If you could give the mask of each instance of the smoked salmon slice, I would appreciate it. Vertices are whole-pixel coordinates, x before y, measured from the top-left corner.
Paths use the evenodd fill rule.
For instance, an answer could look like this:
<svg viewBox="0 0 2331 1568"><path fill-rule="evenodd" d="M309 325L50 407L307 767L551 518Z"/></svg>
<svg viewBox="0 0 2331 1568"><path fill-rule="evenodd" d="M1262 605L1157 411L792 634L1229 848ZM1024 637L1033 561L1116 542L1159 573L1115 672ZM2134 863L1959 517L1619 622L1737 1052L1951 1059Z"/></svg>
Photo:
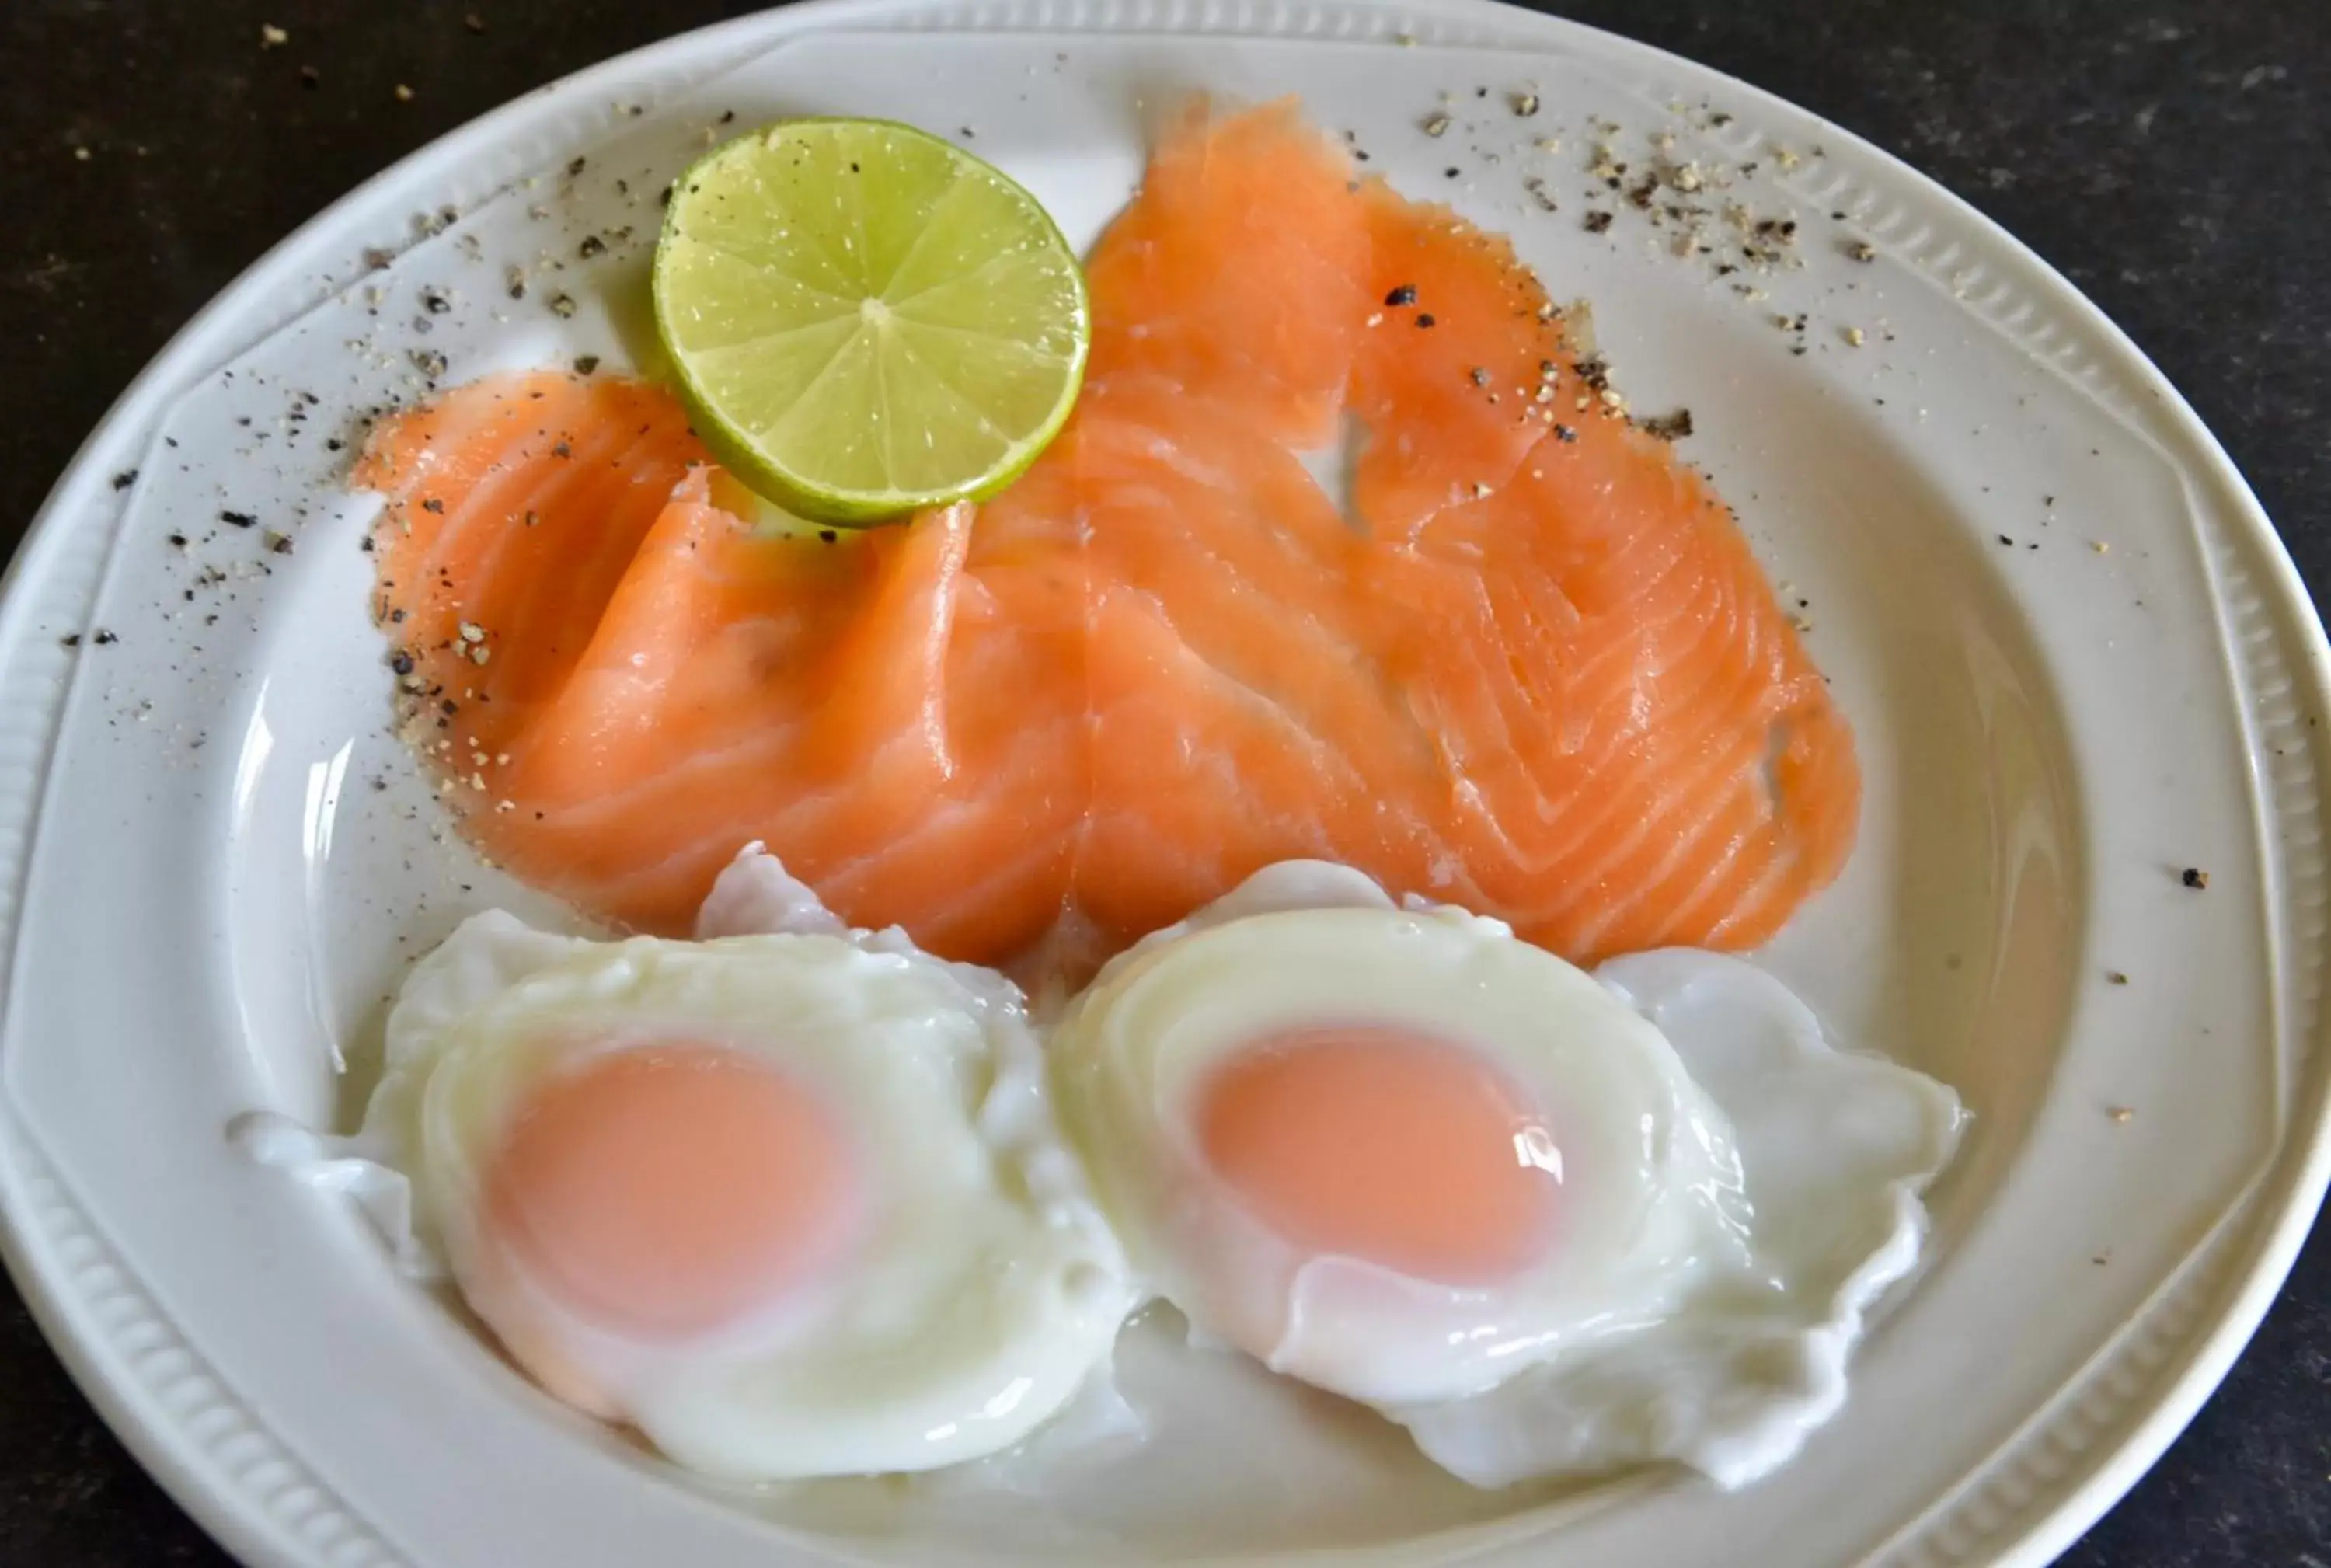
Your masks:
<svg viewBox="0 0 2331 1568"><path fill-rule="evenodd" d="M1093 347L1085 395L1054 446L1004 495L858 535L758 532L721 502L725 486L670 394L639 382L540 374L482 381L380 426L355 476L387 501L376 532L376 613L391 640L405 730L480 851L527 879L624 926L682 932L721 866L758 839L855 924L900 924L931 951L987 963L1028 956L1072 974L1281 858L1337 860L1404 891L1468 904L1575 961L1657 946L1753 946L1837 875L1853 842L1860 788L1851 734L1727 508L1701 477L1607 406L1537 281L1499 237L1366 181L1288 105L1230 115L1196 108L1161 143L1143 187L1092 256ZM1303 458L1355 426L1349 516L1319 488Z"/></svg>
<svg viewBox="0 0 2331 1568"><path fill-rule="evenodd" d="M1217 410L1235 410L1290 443L1317 447L1332 442L1367 303L1371 235L1351 193L1351 169L1344 156L1284 103L1220 119L1203 101L1192 104L1168 131L1150 161L1139 197L1118 216L1095 250L1087 270L1094 318L1088 381L1104 384L1140 372L1203 394Z"/></svg>

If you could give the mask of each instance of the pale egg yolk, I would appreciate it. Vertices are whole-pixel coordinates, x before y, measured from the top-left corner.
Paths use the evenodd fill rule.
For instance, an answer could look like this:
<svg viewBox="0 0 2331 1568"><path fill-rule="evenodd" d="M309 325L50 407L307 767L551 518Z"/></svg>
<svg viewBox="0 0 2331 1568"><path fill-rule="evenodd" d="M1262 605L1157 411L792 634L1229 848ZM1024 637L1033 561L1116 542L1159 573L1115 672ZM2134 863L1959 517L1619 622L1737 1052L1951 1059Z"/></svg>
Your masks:
<svg viewBox="0 0 2331 1568"><path fill-rule="evenodd" d="M1285 1032L1251 1043L1203 1086L1195 1122L1208 1164L1257 1216L1289 1241L1315 1254L1355 1257L1417 1278L1461 1286L1505 1278L1544 1252L1560 1178L1558 1152L1540 1117L1491 1064L1459 1046L1393 1029L1346 1026Z"/></svg>
<svg viewBox="0 0 2331 1568"><path fill-rule="evenodd" d="M842 1130L805 1088L749 1053L697 1041L607 1051L540 1086L516 1117L488 1165L483 1191L486 1226L569 1307L607 1327L661 1336L704 1331L735 1321L814 1272L848 1234L857 1210L854 1163Z"/></svg>

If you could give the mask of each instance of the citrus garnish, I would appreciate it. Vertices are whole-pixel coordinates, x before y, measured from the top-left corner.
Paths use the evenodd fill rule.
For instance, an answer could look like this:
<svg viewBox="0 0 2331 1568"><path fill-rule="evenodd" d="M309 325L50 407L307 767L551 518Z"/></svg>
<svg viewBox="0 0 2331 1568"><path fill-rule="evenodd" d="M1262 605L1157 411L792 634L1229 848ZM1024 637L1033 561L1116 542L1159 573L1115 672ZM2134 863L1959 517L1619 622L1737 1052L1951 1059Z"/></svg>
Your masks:
<svg viewBox="0 0 2331 1568"><path fill-rule="evenodd" d="M1031 463L1063 424L1078 394L1089 344L1089 314L1081 268L1054 223L1028 192L991 166L941 139L899 123L868 119L811 119L780 122L715 148L677 182L655 256L653 288L657 326L705 442L749 485L788 508L821 521L862 524L1001 489Z"/></svg>

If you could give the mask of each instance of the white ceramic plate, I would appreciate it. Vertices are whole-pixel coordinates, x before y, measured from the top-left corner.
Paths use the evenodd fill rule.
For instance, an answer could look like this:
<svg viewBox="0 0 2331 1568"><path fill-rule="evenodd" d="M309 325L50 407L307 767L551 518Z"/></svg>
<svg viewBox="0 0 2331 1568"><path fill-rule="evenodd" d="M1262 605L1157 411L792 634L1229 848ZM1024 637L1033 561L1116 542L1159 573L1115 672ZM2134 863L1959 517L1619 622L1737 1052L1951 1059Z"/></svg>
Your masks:
<svg viewBox="0 0 2331 1568"><path fill-rule="evenodd" d="M1332 0L844 0L746 20L631 55L515 104L406 160L290 239L201 315L134 385L59 487L15 565L0 623L0 910L11 950L0 1072L0 1211L11 1268L90 1395L179 1499L246 1559L301 1568L631 1564L1259 1558L1336 1544L1380 1561L1798 1568L2045 1561L2126 1487L2221 1376L2287 1268L2325 1185L2323 637L2265 518L2214 442L2135 348L2060 279L1959 202L1838 129L1711 71L1563 23L1472 4L1384 9ZM1980 1117L1935 1203L1936 1259L1865 1346L1850 1410L1778 1478L1737 1495L1659 1477L1568 1496L1474 1494L1425 1468L1391 1432L1257 1376L1220 1373L1156 1460L1030 1500L873 1482L714 1496L533 1393L442 1303L404 1284L349 1211L241 1157L225 1129L254 1107L345 1121L382 998L414 954L489 901L544 910L448 842L429 791L385 730L388 678L366 614L365 508L337 485L362 408L414 394L440 354L449 379L591 354L625 365L662 182L723 123L807 110L895 116L959 135L1027 182L1081 242L1128 194L1146 113L1192 86L1251 98L1295 91L1396 180L1509 231L1559 294L1583 294L1638 409L1690 405L1698 431L1685 448L1734 499L1859 729L1870 790L1851 872L1763 956L1854 1043L1883 1049L1956 1085ZM1755 217L1794 216L1797 266L1721 277L1619 194L1586 200L1596 118L1634 162L1660 130L1710 170L1757 165L1727 195ZM1137 1335L1129 1378L1184 1382ZM1528 88L1544 108L1523 122L1504 95ZM1448 90L1449 135L1419 129Z"/></svg>

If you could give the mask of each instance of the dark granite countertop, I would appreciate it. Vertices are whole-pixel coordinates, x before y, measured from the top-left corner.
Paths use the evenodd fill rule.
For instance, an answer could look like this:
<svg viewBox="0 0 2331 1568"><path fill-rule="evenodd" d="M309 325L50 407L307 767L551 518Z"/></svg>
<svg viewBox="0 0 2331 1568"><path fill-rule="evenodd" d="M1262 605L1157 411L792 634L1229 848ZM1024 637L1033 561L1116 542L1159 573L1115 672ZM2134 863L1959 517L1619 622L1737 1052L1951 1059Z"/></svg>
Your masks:
<svg viewBox="0 0 2331 1568"><path fill-rule="evenodd" d="M2070 277L2133 335L2193 402L2249 476L2319 600L2331 585L2331 3L2321 0L1584 0L1550 8L1683 53L1810 107L1902 156L1989 212ZM11 546L91 425L165 339L243 267L341 193L423 143L537 84L664 34L751 8L701 0L6 0L0 15L0 523ZM2262 1330L2216 1397L2149 1477L2064 1560L2081 1568L2331 1567L2331 1238L2319 1229ZM0 1565L225 1563L226 1560L134 1465L76 1392L12 1295L0 1287ZM262 22L289 31L289 44L262 52Z"/></svg>

